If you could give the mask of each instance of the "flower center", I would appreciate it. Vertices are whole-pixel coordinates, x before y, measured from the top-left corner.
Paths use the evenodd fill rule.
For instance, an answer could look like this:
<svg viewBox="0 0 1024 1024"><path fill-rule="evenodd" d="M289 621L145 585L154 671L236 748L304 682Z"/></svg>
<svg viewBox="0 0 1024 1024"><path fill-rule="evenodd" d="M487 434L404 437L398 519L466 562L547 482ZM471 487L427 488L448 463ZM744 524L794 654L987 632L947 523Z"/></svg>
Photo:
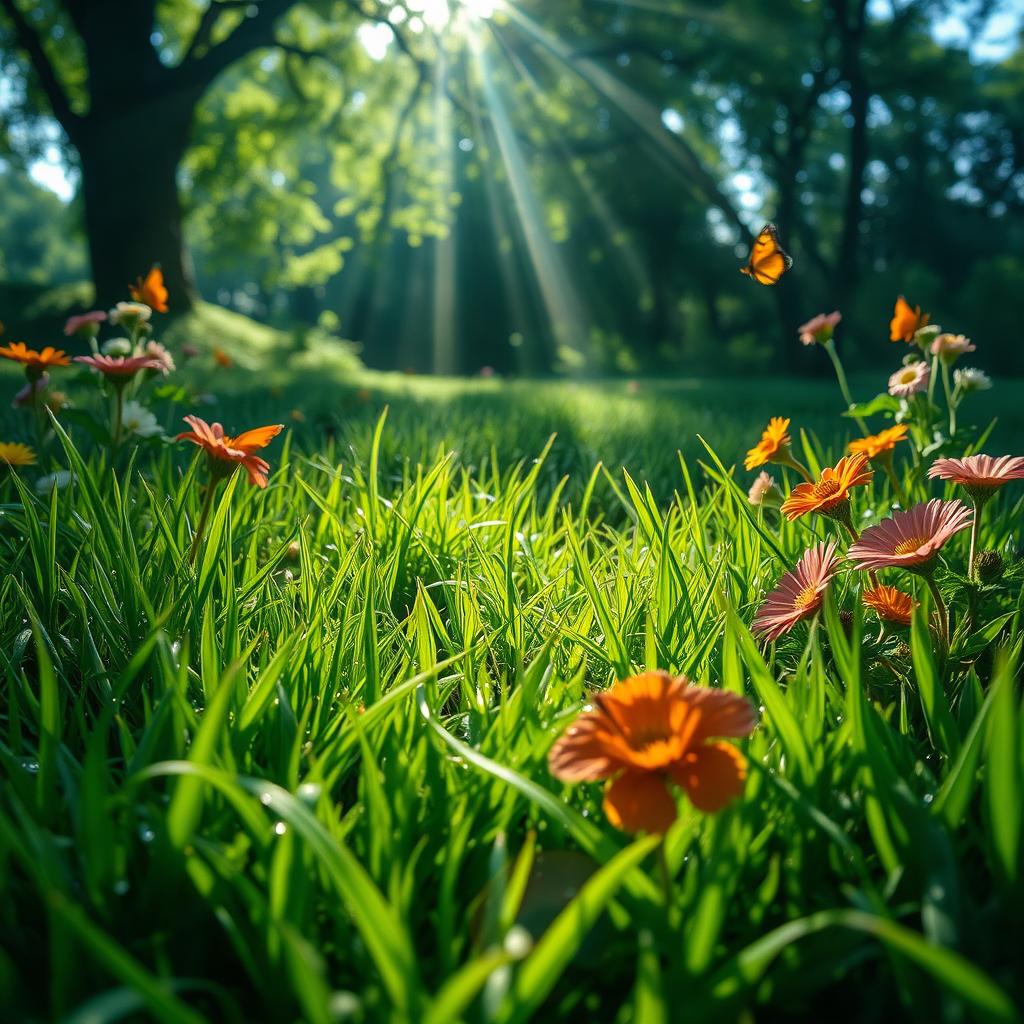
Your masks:
<svg viewBox="0 0 1024 1024"><path fill-rule="evenodd" d="M901 372L900 377L900 383L911 383L917 379L917 372L915 369L908 367Z"/></svg>
<svg viewBox="0 0 1024 1024"><path fill-rule="evenodd" d="M804 610L815 601L818 595L817 588L813 585L807 585L794 600L793 607L795 611L800 611Z"/></svg>
<svg viewBox="0 0 1024 1024"><path fill-rule="evenodd" d="M840 486L836 479L824 479L815 484L814 489L814 494L817 499L826 499L835 496L840 490Z"/></svg>
<svg viewBox="0 0 1024 1024"><path fill-rule="evenodd" d="M894 554L900 556L910 554L916 551L920 548L927 542L928 538L923 536L909 538L899 543L894 549Z"/></svg>

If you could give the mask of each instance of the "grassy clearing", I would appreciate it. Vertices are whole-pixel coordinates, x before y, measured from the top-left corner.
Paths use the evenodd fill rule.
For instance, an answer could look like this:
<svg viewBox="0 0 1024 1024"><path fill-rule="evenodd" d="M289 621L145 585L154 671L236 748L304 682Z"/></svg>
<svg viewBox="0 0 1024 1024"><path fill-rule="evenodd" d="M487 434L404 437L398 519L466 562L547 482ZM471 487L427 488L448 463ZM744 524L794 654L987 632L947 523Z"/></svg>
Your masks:
<svg viewBox="0 0 1024 1024"><path fill-rule="evenodd" d="M1023 994L1018 946L1024 786L1018 670L1021 642L1020 488L1008 487L986 510L979 546L1003 553L1005 572L980 590L964 586L965 535L955 538L939 578L959 624L948 659L936 654L923 606L910 628L882 634L862 613L852 578L834 587L821 617L765 649L747 631L764 593L828 527L818 518L789 523L745 501L746 475L728 469L773 413L793 417L799 456L814 469L829 462L847 437L833 386L787 382L561 383L426 380L353 371L349 352L322 338L280 357L279 338L248 333L229 369L214 366L208 345L152 406L170 432L191 407L235 430L280 419L293 428L266 451L274 471L264 492L237 474L221 487L195 567L187 559L202 499L205 462L156 438L121 451L115 471L74 410L40 470L71 469L72 485L36 494L32 471L0 478L0 650L4 687L0 711L0 1004L11 1019L510 1022L595 1020L623 1022L716 1021L741 1016L878 1019L1014 1021ZM652 666L751 696L762 722L743 747L751 768L744 798L713 817L685 805L665 841L625 838L604 821L599 785L562 786L548 773L546 753L594 690ZM1000 420L986 450L1019 451L1024 432L1018 385L971 399ZM879 521L892 505L882 474L855 498L858 525ZM900 452L902 484L915 500L944 493ZM202 326L207 339L246 327L215 312ZM80 411L97 404L87 377L71 395ZM25 415L9 412L4 438L17 441Z"/></svg>

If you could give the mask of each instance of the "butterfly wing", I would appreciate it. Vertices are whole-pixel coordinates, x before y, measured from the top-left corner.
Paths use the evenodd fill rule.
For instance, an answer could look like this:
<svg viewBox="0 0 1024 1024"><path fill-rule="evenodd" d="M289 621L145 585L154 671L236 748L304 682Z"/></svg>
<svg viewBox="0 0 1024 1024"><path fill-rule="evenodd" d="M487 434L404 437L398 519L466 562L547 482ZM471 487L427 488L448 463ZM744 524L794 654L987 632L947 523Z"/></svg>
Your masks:
<svg viewBox="0 0 1024 1024"><path fill-rule="evenodd" d="M146 293L152 300L150 304L159 312L166 312L169 294L164 282L162 271L159 266L154 266L149 272L144 283L144 289Z"/></svg>
<svg viewBox="0 0 1024 1024"><path fill-rule="evenodd" d="M792 265L792 259L781 247L778 240L778 233L775 225L769 223L761 230L752 247L748 263L740 271L763 285L774 285Z"/></svg>

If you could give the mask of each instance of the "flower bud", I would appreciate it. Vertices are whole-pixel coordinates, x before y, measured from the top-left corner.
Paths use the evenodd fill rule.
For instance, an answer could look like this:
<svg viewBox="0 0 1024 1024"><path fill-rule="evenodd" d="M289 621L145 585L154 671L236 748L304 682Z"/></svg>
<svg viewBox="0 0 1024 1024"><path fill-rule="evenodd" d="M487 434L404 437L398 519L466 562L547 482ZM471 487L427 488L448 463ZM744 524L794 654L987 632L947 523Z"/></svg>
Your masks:
<svg viewBox="0 0 1024 1024"><path fill-rule="evenodd" d="M978 579L982 584L990 584L998 582L1003 576L1005 565L1004 561L999 552L992 550L981 551L976 557L975 568Z"/></svg>
<svg viewBox="0 0 1024 1024"><path fill-rule="evenodd" d="M101 347L102 354L112 356L127 356L131 355L133 351L133 347L128 338L122 337L118 337L107 340Z"/></svg>

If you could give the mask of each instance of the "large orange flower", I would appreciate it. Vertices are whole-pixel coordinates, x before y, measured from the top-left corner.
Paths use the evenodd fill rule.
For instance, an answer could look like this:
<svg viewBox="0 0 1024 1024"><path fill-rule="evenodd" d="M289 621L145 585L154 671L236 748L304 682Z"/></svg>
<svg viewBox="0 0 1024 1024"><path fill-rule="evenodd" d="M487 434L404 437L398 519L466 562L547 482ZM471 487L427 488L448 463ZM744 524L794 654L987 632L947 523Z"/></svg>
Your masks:
<svg viewBox="0 0 1024 1024"><path fill-rule="evenodd" d="M897 442L907 439L908 429L907 424L898 424L883 430L876 435L872 435L850 442L848 449L851 454L864 453L868 458L873 460L892 452Z"/></svg>
<svg viewBox="0 0 1024 1024"><path fill-rule="evenodd" d="M744 465L748 471L770 462L781 460L785 462L789 458L790 437L788 433L790 418L774 417L770 420L757 445L748 451Z"/></svg>
<svg viewBox="0 0 1024 1024"><path fill-rule="evenodd" d="M745 757L729 743L711 742L714 737L746 737L756 725L756 714L747 699L730 692L692 685L686 677L673 677L659 670L630 678L593 697L593 709L583 713L550 750L549 769L557 778L570 782L606 780L603 808L611 824L627 832L664 832L676 818L677 810L668 782L681 787L695 807L705 812L716 812L742 793L747 771Z"/></svg>
<svg viewBox="0 0 1024 1024"><path fill-rule="evenodd" d="M901 294L895 304L894 315L890 322L890 339L894 342L902 341L908 343L912 343L918 330L928 325L930 321L930 315L926 313L922 315L920 306L911 307Z"/></svg>
<svg viewBox="0 0 1024 1024"><path fill-rule="evenodd" d="M23 364L28 377L37 378L50 367L70 365L70 360L66 353L47 345L42 351L31 350L22 342L13 342L0 348L0 357Z"/></svg>
<svg viewBox="0 0 1024 1024"><path fill-rule="evenodd" d="M208 424L198 417L190 415L183 418L193 429L177 435L176 440L186 440L205 449L211 460L211 468L218 476L230 473L236 465L242 465L252 483L261 488L266 487L269 464L254 453L265 447L283 430L283 424L269 425L244 432L236 437L226 436L220 423Z"/></svg>
<svg viewBox="0 0 1024 1024"><path fill-rule="evenodd" d="M842 511L842 507L849 499L849 492L852 487L866 484L872 480L873 472L867 468L868 458L864 453L841 457L835 467L825 467L818 482L796 485L782 506L782 512L790 521L811 512L834 516Z"/></svg>

